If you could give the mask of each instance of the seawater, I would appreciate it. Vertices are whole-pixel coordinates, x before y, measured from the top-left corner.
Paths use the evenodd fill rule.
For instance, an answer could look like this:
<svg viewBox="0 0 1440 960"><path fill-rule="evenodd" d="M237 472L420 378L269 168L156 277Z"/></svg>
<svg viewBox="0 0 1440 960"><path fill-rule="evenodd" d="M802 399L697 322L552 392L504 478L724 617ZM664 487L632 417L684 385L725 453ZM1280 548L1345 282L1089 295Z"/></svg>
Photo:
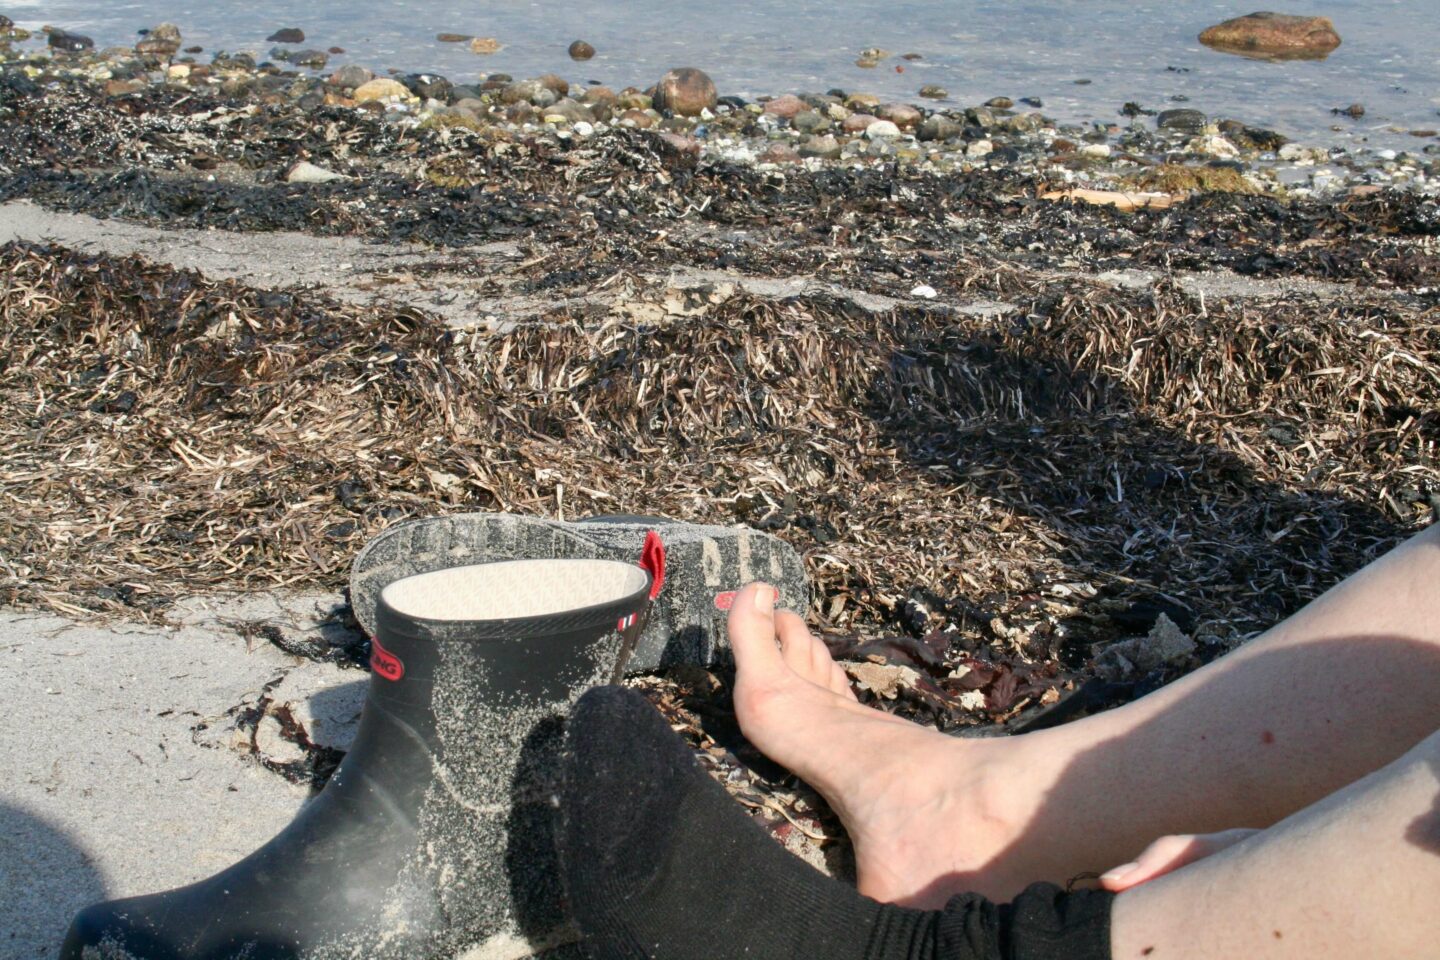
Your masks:
<svg viewBox="0 0 1440 960"><path fill-rule="evenodd" d="M1415 150L1440 141L1410 136L1409 131L1440 128L1440 21L1432 0L1319 0L1287 11L1330 16L1344 41L1326 60L1271 63L1210 51L1195 39L1204 27L1252 8L1208 0L1136 3L1119 0L760 0L726 3L703 0L528 2L521 0L353 0L296 4L289 0L0 0L0 11L28 29L50 24L90 34L100 46L134 43L138 29L168 20L180 25L187 45L268 55L266 36L279 27L302 27L308 48L344 47L329 68L355 61L378 70L433 71L465 83L499 71L519 77L554 71L574 80L647 87L671 66L699 66L714 77L722 93L746 96L843 88L916 103L919 86L935 83L949 91L948 104L972 105L997 95L1040 98L1045 114L1070 122L1118 121L1127 100L1155 110L1181 105L1278 130L1304 143ZM498 55L474 55L466 45L435 42L441 31L495 37L506 46ZM572 64L565 51L573 39L586 39L599 51L592 61ZM860 50L879 46L895 54L872 70L855 66ZM1358 122L1330 111L1360 102L1368 113ZM905 62L898 55L914 52L924 59Z"/></svg>

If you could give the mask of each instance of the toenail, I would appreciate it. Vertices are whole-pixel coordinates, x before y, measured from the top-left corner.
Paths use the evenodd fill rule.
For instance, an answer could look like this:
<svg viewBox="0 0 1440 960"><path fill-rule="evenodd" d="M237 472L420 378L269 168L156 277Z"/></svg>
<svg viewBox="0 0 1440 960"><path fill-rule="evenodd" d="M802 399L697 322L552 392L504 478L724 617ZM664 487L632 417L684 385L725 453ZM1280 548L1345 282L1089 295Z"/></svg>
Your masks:
<svg viewBox="0 0 1440 960"><path fill-rule="evenodd" d="M768 615L773 614L775 604L778 592L773 586L763 585L757 589L755 596L755 607L760 613Z"/></svg>

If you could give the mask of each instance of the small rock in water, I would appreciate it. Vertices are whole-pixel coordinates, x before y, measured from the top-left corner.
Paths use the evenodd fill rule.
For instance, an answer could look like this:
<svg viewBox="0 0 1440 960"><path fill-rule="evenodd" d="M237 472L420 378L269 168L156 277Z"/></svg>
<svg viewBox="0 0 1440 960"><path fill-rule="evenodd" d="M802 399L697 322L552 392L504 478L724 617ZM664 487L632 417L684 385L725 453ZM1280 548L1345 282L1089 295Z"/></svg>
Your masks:
<svg viewBox="0 0 1440 960"><path fill-rule="evenodd" d="M167 22L163 22L150 30L147 35L149 38L165 40L174 42L178 44L182 38L180 28L175 24Z"/></svg>
<svg viewBox="0 0 1440 960"><path fill-rule="evenodd" d="M1254 55L1258 54L1278 57L1322 58L1340 45L1341 41L1331 19L1320 16L1299 16L1267 12L1258 12L1228 20L1208 28L1199 35L1200 42L1224 52Z"/></svg>
<svg viewBox="0 0 1440 960"><path fill-rule="evenodd" d="M437 42L448 43L455 43L468 42L473 38L469 35L454 33L439 33L436 37Z"/></svg>
<svg viewBox="0 0 1440 960"><path fill-rule="evenodd" d="M655 86L654 105L657 110L669 110L681 116L698 116L702 111L715 108L718 96L715 85L709 76L701 70L687 67L672 70L666 73Z"/></svg>
<svg viewBox="0 0 1440 960"><path fill-rule="evenodd" d="M300 66L318 69L324 68L328 64L329 55L323 51L308 49L291 54L289 58L290 62Z"/></svg>
<svg viewBox="0 0 1440 960"><path fill-rule="evenodd" d="M924 59L921 54L913 52L909 52L902 55L902 59L909 61L918 61Z"/></svg>
<svg viewBox="0 0 1440 960"><path fill-rule="evenodd" d="M0 33L7 33L14 28L13 20L6 16L0 14Z"/></svg>
<svg viewBox="0 0 1440 960"><path fill-rule="evenodd" d="M588 42L581 40L576 40L568 47L568 53L571 59L577 61L587 61L593 58L596 53L595 48Z"/></svg>
<svg viewBox="0 0 1440 960"><path fill-rule="evenodd" d="M1011 109L1014 105L1014 101L1010 98L1002 96L998 96L986 101L985 106L995 109Z"/></svg>
<svg viewBox="0 0 1440 960"><path fill-rule="evenodd" d="M1345 115L1355 119L1359 119L1365 116L1366 111L1364 105L1357 102L1352 104L1345 108L1341 109L1337 108L1331 112Z"/></svg>
<svg viewBox="0 0 1440 960"><path fill-rule="evenodd" d="M166 59L175 55L179 49L179 42L153 36L147 36L136 43L134 48L135 52L143 57L151 57L159 59Z"/></svg>
<svg viewBox="0 0 1440 960"><path fill-rule="evenodd" d="M1038 97L1023 97L1020 102L1036 109L1040 109L1043 108L1043 101Z"/></svg>
<svg viewBox="0 0 1440 960"><path fill-rule="evenodd" d="M286 181L290 183L322 183L349 178L343 175L316 165L306 161L301 161L293 166L286 175Z"/></svg>
<svg viewBox="0 0 1440 960"><path fill-rule="evenodd" d="M76 52L93 49L94 43L90 37L58 29L53 29L48 34L47 45L53 49L70 52Z"/></svg>
<svg viewBox="0 0 1440 960"><path fill-rule="evenodd" d="M876 60L864 57L860 57L855 61L855 65L863 69L872 69L878 66L878 61Z"/></svg>
<svg viewBox="0 0 1440 960"><path fill-rule="evenodd" d="M305 42L305 35L302 29L295 28L283 28L278 30L267 38L265 42L278 43L287 43L296 44Z"/></svg>
<svg viewBox="0 0 1440 960"><path fill-rule="evenodd" d="M1203 112L1187 108L1178 108L1160 112L1157 118L1157 126L1161 129L1172 130L1194 134L1202 133L1209 120Z"/></svg>
<svg viewBox="0 0 1440 960"><path fill-rule="evenodd" d="M471 51L477 54L488 55L497 53L504 47L497 38L491 37L476 37L470 40L470 47Z"/></svg>
<svg viewBox="0 0 1440 960"><path fill-rule="evenodd" d="M867 59L877 61L885 59L891 56L891 52L883 48L875 47L871 47L861 51L859 56L863 59Z"/></svg>
<svg viewBox="0 0 1440 960"><path fill-rule="evenodd" d="M944 99L949 96L948 91L939 85L929 84L921 87L918 92L918 96L929 99Z"/></svg>

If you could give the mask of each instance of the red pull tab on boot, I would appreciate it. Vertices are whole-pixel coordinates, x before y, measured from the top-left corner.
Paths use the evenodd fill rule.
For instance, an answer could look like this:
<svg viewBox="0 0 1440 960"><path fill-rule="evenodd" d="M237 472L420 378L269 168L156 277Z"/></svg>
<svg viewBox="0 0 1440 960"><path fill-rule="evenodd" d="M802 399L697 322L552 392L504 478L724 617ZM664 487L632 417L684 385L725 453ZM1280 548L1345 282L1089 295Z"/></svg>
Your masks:
<svg viewBox="0 0 1440 960"><path fill-rule="evenodd" d="M666 551L661 537L653 530L647 532L639 565L652 574L652 584L649 597L653 601L660 593L666 579Z"/></svg>

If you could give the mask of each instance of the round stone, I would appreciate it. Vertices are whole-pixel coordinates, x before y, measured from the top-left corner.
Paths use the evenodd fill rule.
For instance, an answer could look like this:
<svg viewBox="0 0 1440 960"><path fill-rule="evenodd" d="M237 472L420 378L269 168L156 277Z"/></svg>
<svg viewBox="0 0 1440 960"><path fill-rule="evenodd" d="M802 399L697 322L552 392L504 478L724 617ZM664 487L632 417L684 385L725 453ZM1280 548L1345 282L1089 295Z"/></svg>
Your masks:
<svg viewBox="0 0 1440 960"><path fill-rule="evenodd" d="M656 109L667 110L682 116L697 116L707 109L712 110L717 105L718 93L712 79L700 69L686 67L671 70L662 77L655 87L654 102Z"/></svg>
<svg viewBox="0 0 1440 960"><path fill-rule="evenodd" d="M568 53L571 59L577 61L587 61L593 58L596 52L594 47L588 42L581 40L576 40L568 47Z"/></svg>

